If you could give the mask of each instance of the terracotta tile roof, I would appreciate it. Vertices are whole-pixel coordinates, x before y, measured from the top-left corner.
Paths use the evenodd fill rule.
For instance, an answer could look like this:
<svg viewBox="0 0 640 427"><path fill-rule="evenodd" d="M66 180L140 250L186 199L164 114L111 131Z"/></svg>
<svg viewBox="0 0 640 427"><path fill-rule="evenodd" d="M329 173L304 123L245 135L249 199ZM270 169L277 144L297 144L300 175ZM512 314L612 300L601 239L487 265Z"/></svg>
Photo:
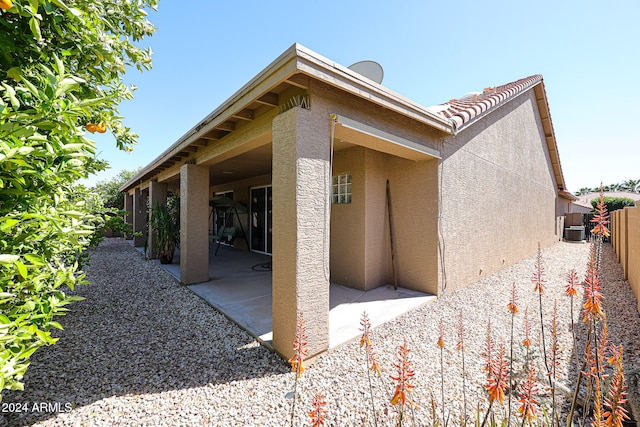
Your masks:
<svg viewBox="0 0 640 427"><path fill-rule="evenodd" d="M485 113L542 81L542 75L534 75L500 86L486 88L481 92L471 93L466 95L459 99L455 99L443 104L428 108L433 112L453 121L458 129L462 127Z"/></svg>
<svg viewBox="0 0 640 427"><path fill-rule="evenodd" d="M578 200L578 197L577 197L571 193L565 190L559 190L558 193L558 195L566 199L568 199L572 201L574 201Z"/></svg>

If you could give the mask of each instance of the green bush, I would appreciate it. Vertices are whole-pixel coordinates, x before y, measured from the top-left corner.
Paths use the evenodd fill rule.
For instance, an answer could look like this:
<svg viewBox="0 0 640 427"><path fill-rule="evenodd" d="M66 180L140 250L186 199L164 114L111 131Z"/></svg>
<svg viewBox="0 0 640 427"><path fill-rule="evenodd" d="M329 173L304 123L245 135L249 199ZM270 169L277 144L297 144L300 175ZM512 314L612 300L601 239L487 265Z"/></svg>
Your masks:
<svg viewBox="0 0 640 427"><path fill-rule="evenodd" d="M22 379L32 354L41 346L56 343L50 330L63 327L54 318L65 313L68 304L80 298L65 293L85 281L81 268L86 259L85 249L96 240L95 230L103 226L104 220L95 207L96 202L75 182L102 168L102 163L95 160L95 144L85 133L91 123L103 123L115 137L119 148L130 150L137 136L122 124L117 107L121 100L132 98L132 89L121 83L127 65L150 69L150 52L132 44L152 34L154 28L147 20L144 8L155 7L158 0L99 2L91 0L75 0L69 6L65 0L15 0L12 9L0 12L0 389L23 389Z"/></svg>
<svg viewBox="0 0 640 427"><path fill-rule="evenodd" d="M616 210L622 209L627 206L631 206L631 207L635 206L634 200L630 198L616 197L604 197L604 202L608 212L612 212ZM590 201L595 211L596 206L599 201L599 197Z"/></svg>

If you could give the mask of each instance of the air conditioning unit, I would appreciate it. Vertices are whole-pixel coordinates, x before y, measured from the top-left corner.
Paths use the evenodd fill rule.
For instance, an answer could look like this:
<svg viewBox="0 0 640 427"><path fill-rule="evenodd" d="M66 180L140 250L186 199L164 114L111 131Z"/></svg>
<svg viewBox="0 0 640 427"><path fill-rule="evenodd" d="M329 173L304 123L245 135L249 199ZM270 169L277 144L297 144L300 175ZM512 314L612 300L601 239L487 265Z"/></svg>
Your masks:
<svg viewBox="0 0 640 427"><path fill-rule="evenodd" d="M585 226L569 226L571 227L565 228L564 237L566 241L581 241L585 239Z"/></svg>

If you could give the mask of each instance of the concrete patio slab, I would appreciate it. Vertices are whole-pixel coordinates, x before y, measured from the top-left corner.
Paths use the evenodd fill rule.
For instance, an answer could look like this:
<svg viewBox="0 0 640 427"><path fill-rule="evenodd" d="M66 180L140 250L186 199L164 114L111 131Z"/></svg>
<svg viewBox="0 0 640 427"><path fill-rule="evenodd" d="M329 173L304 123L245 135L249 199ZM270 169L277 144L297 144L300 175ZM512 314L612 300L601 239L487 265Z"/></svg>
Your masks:
<svg viewBox="0 0 640 427"><path fill-rule="evenodd" d="M270 267L271 257L263 254L239 250L226 246L221 246L216 257L216 245L210 245L209 281L187 287L224 314L267 346L272 347L272 298L271 287L272 283ZM436 296L402 288L395 289L390 284L366 292L338 284L330 283L329 342L331 349L360 336L360 318L365 310L368 314L372 327L376 327L416 308L435 300ZM179 249L172 264L159 264L179 280L180 272Z"/></svg>

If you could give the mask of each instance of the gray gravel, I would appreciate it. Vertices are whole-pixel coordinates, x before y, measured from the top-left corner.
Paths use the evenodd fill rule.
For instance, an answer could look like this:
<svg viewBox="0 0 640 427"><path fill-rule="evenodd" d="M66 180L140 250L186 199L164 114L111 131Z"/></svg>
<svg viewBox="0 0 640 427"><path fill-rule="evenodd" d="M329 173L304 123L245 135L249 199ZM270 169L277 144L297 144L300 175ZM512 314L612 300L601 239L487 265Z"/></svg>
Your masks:
<svg viewBox="0 0 640 427"><path fill-rule="evenodd" d="M182 425L243 426L280 426L289 424L291 401L286 398L295 383L286 363L174 279L154 262L148 262L123 239L108 239L91 252L92 261L86 272L92 284L76 290L87 299L71 306L70 314L60 320L65 328L57 345L37 351L26 376L24 392L4 392L3 405L20 403L24 413L3 413L7 425L68 426L173 426ZM515 318L518 341L524 309L528 304L535 337L539 341L539 302L531 284L534 256L460 291L448 293L440 299L373 330L372 338L384 372L374 379L375 404L380 425L392 425L396 412L388 403L394 388L389 376L398 346L406 338L416 374L412 396L419 406L414 412L416 425L431 425L431 396L440 404L440 352L436 345L439 320L445 323L444 363L446 412L456 421L462 410L461 355L455 350L457 317L462 309L468 335L465 358L467 375L466 386L469 416L474 416L475 407L487 408L482 367L487 324L490 317L494 340L508 345L511 318L506 308L512 284L516 284L521 311ZM314 362L298 382L296 425L309 425L308 416L314 391L321 390L327 395L327 426L373 426L367 378L364 367L364 354L355 341L332 350ZM568 383L575 369L572 359L569 300L563 294L566 274L575 267L582 279L587 262L588 244L558 243L542 251L548 284L544 299L545 322L550 322L554 299L558 303L562 363L561 381ZM605 307L612 307L607 314L612 341L625 345L625 366L640 368L640 320L635 299L609 245L605 245L603 268ZM33 403L53 404L43 412L35 412ZM574 321L581 322L579 302L574 301ZM516 360L522 360L522 349L516 347Z"/></svg>

